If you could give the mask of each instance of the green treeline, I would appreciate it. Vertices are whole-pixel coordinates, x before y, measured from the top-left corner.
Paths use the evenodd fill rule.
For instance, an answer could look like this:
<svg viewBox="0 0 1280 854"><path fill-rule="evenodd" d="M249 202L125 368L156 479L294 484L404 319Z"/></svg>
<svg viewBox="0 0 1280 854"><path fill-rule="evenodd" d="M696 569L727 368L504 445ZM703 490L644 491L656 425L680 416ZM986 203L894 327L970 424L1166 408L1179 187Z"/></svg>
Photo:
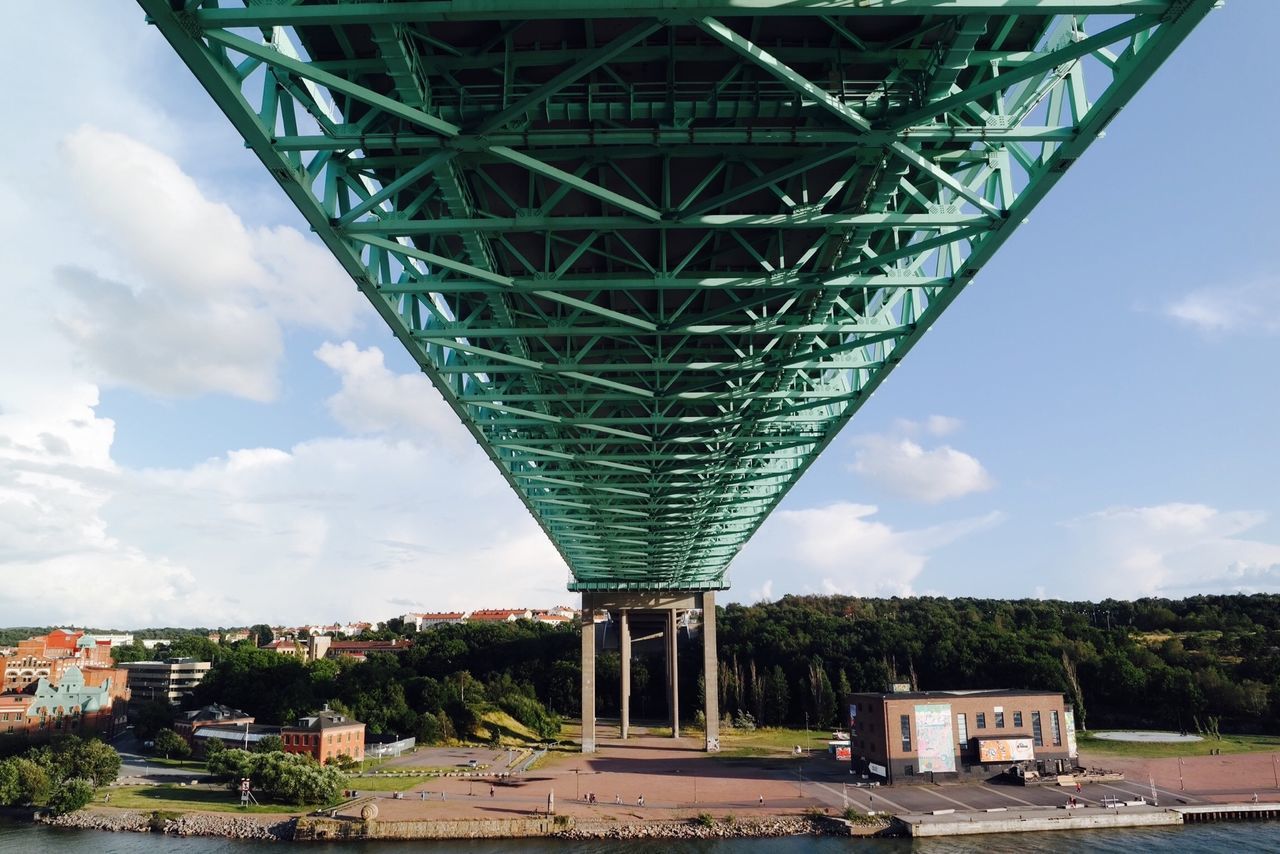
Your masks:
<svg viewBox="0 0 1280 854"><path fill-rule="evenodd" d="M541 738L554 738L560 727L558 712L576 712L579 671L575 657L577 633L523 620L517 623L449 625L418 634L408 633L415 645L403 653L375 653L364 662L345 659L305 662L242 642L231 647L212 645L214 665L189 704L222 703L253 713L261 724L285 724L326 704L366 723L371 734L412 735L427 743L472 737L483 727L486 712L504 712ZM402 628L398 620L392 620L390 633Z"/></svg>
<svg viewBox="0 0 1280 854"><path fill-rule="evenodd" d="M1240 731L1280 731L1280 595L1240 595L1093 603L1031 600L917 598L787 597L768 605L728 606L719 613L721 710L732 715L742 709L765 723L836 722L836 700L845 690L882 691L892 682L908 682L921 690L998 688L1055 690L1066 694L1087 727L1142 726L1194 729L1213 726Z"/></svg>
<svg viewBox="0 0 1280 854"><path fill-rule="evenodd" d="M1084 727L1130 726L1260 732L1280 732L1280 595L1237 595L1092 603L1033 600L787 596L774 603L719 608L720 708L725 715L766 725L834 726L845 691L883 691L893 682L907 682L922 690L1001 688L1054 690L1066 693ZM372 654L367 662L325 661L308 664L242 643L228 648L193 636L182 640L183 653L212 657L216 665L191 702L221 702L250 711L263 723L282 723L328 703L367 723L372 733L392 732L430 742L475 736L489 710L505 712L541 737L554 737L560 717L579 714L578 625L558 627L529 622L445 625L417 634L393 619L379 635L412 637L415 645L404 654ZM663 661L653 645L638 645L633 669L633 716L661 720L666 714ZM617 714L619 664L614 627L601 626L606 646L596 660L599 714ZM684 639L680 655L682 720L694 721L703 699L698 637Z"/></svg>

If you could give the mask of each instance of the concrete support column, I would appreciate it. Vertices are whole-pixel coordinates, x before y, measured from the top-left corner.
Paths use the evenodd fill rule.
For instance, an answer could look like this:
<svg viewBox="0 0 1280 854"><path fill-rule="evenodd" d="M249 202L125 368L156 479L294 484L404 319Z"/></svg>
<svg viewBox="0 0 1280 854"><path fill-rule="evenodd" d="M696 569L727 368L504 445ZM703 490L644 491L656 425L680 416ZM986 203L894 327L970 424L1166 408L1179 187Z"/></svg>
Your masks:
<svg viewBox="0 0 1280 854"><path fill-rule="evenodd" d="M680 734L679 729L678 654L677 610L671 607L667 612L666 628L667 642L668 682L668 697L671 721L672 737L677 739Z"/></svg>
<svg viewBox="0 0 1280 854"><path fill-rule="evenodd" d="M715 592L707 591L701 594L703 612L702 621L705 711L706 722L706 751L713 752L719 750L718 664L716 629Z"/></svg>
<svg viewBox="0 0 1280 854"><path fill-rule="evenodd" d="M595 633L594 610L590 597L585 593L583 597L581 640L581 703L582 725L582 753L594 753L596 749L595 718L596 697L595 686Z"/></svg>
<svg viewBox="0 0 1280 854"><path fill-rule="evenodd" d="M629 736L629 711L631 684L631 635L629 623L629 613L627 609L620 609L620 616L621 674L620 711L621 738L626 740Z"/></svg>

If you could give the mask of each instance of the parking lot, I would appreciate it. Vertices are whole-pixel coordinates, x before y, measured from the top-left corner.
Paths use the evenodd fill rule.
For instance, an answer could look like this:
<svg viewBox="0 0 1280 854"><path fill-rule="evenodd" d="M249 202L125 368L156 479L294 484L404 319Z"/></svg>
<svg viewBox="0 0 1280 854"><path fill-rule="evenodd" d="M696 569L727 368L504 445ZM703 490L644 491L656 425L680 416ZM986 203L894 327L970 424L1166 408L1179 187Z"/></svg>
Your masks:
<svg viewBox="0 0 1280 854"><path fill-rule="evenodd" d="M486 747L421 747L412 752L388 760L379 766L379 770L438 769L456 769L460 771L474 770L482 772L497 773L507 770L510 757L519 756L519 751L511 753L505 748L497 749ZM470 766L474 760L475 767Z"/></svg>
<svg viewBox="0 0 1280 854"><path fill-rule="evenodd" d="M1086 806L1102 806L1106 799L1133 800L1145 797L1149 803L1152 797L1151 787L1132 781L1084 784L1079 794L1072 787L1003 785L992 783L961 783L941 785L920 785L865 788L847 787L848 802L860 809L906 813L925 813L937 810L955 810L976 811L1041 807L1061 807L1072 797ZM1156 789L1156 796L1162 805L1193 804L1201 802L1193 796ZM810 785L826 788L828 796L837 795L843 800L847 792L843 785L825 781L815 781Z"/></svg>

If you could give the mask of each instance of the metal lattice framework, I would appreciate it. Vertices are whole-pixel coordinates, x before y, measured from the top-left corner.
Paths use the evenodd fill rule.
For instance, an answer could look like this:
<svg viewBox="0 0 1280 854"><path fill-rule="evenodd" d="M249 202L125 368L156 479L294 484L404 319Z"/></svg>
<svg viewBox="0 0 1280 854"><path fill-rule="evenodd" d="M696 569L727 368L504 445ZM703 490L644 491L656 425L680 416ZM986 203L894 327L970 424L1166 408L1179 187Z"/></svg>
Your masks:
<svg viewBox="0 0 1280 854"><path fill-rule="evenodd" d="M1214 3L1209 0L443 0L435 2L249 2L233 9L218 0L138 1L497 465L569 563L575 589L717 589L729 562L802 473L1017 226Z"/></svg>

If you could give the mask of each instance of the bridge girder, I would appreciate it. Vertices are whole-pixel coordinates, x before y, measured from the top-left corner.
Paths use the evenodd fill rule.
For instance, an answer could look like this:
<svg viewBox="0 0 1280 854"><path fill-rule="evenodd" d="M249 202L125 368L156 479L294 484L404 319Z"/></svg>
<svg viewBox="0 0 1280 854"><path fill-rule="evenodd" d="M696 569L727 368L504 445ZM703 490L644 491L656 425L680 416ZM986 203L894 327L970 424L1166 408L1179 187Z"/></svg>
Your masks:
<svg viewBox="0 0 1280 854"><path fill-rule="evenodd" d="M1210 8L1214 0L865 0L845 7L823 0L668 0L611 5L572 0L435 0L424 2L171 3L138 1L504 475L570 565L576 590L717 589L732 558L817 456L993 254Z"/></svg>

